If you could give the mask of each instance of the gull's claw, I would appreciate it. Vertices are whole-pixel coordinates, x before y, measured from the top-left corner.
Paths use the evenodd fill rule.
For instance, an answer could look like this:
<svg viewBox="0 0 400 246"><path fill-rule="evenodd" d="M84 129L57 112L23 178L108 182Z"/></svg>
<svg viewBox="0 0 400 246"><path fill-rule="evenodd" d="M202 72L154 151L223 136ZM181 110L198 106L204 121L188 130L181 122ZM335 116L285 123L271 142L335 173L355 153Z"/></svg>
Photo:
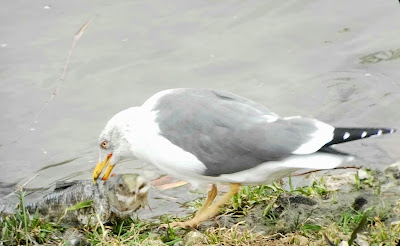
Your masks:
<svg viewBox="0 0 400 246"><path fill-rule="evenodd" d="M173 228L184 228L197 229L199 224L199 221L195 220L191 219L193 220L190 220L182 222L175 222L167 224L163 224L159 226L162 228L166 228L164 229Z"/></svg>

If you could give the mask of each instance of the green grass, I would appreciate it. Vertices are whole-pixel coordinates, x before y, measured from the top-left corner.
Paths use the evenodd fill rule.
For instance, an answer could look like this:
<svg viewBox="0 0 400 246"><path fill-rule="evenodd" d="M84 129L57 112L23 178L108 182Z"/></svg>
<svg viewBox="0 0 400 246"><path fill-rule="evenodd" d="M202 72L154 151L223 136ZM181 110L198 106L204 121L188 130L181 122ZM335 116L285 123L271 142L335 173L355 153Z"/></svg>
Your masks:
<svg viewBox="0 0 400 246"><path fill-rule="evenodd" d="M353 232L354 228L363 220L363 218L367 216L367 215L360 211L350 210L344 213L337 223L341 231L347 234ZM369 216L367 217L367 222L372 223L370 222L374 219Z"/></svg>
<svg viewBox="0 0 400 246"><path fill-rule="evenodd" d="M371 207L363 212L351 210L344 212L340 220L328 227L321 230L324 234L330 233L329 240L337 244L343 240L348 242L348 245L354 245L354 242L359 234L362 234L372 246L391 245L395 246L399 242L400 234L400 224L391 225L383 222L380 220L379 211L377 211L375 207Z"/></svg>
<svg viewBox="0 0 400 246"><path fill-rule="evenodd" d="M326 196L330 193L327 189L325 185L325 183L323 177L322 177L318 180L314 180L311 186L309 186L299 187L295 189L290 193L313 197L314 196Z"/></svg>
<svg viewBox="0 0 400 246"><path fill-rule="evenodd" d="M115 223L102 226L86 227L81 230L91 244L117 244L136 245L140 244L146 240L152 239L154 237L151 232L151 230L154 225L145 221L137 220L128 219L124 220L121 220Z"/></svg>
<svg viewBox="0 0 400 246"><path fill-rule="evenodd" d="M356 190L360 190L363 189L362 181L361 181L359 177L358 172L356 172L355 175L355 185L354 183Z"/></svg>
<svg viewBox="0 0 400 246"><path fill-rule="evenodd" d="M392 213L400 213L400 200L395 208L382 206L369 208L363 212L350 209L342 214L340 218L328 225L321 225L314 223L306 218L294 218L294 223L286 226L289 230L284 233L273 233L269 235L263 235L254 232L242 219L257 205L262 206L264 212L262 216L268 221L268 226L275 227L281 226L280 214L276 212L276 202L280 196L287 194L311 197L325 197L330 196L334 200L335 194L327 189L323 178L314 180L309 186L294 187L289 177L289 190L285 190L282 183L274 183L270 185L252 186L245 186L232 199L231 205L221 210L226 215L236 218L241 222L229 228L221 228L211 227L205 228L202 232L209 244L226 245L326 245L329 239L336 246L342 241L347 241L349 245L353 244L357 237L362 234L366 237L371 245L396 245L400 235L400 224L389 225L386 221ZM177 218L171 215L164 215L157 221L148 221L136 219L119 220L112 223L89 225L73 228L75 232L80 234L83 240L93 245L172 245L181 243L185 241L185 237L190 230L169 228L161 228L159 225L189 219L192 215L182 218ZM18 193L19 203L15 214L4 218L0 222L0 230L1 234L0 245L31 245L35 244L54 245L66 245L68 238L62 236L69 229L61 223L55 223L39 218L38 213L29 214L25 207L24 192ZM359 180L358 185L356 177L355 190L366 189L379 189L379 182L373 179ZM205 198L199 198L185 205L196 209L201 206ZM70 207L66 212L90 206L90 201Z"/></svg>
<svg viewBox="0 0 400 246"><path fill-rule="evenodd" d="M294 195L300 195L313 197L314 196L326 196L331 193L327 189L325 185L324 180L322 177L318 180L314 180L311 186L306 186L294 188L291 181L291 177L289 177L289 181L290 191L284 189L281 183L274 182L270 185L250 186L243 186L240 192L232 198L232 207L227 209L226 211L229 212L241 213L245 215L247 211L257 204L262 203L268 203L273 204L280 195L284 193L290 193ZM267 209L264 215L268 213Z"/></svg>
<svg viewBox="0 0 400 246"><path fill-rule="evenodd" d="M0 221L1 236L0 240L0 244L7 245L30 245L35 244L54 243L58 240L54 240L55 236L64 232L66 228L61 225L54 223L49 222L39 218L38 212L31 216L25 207L24 197L26 193L21 192L17 194L20 202L17 206L16 213L10 216L5 217L4 219Z"/></svg>
<svg viewBox="0 0 400 246"><path fill-rule="evenodd" d="M230 212L239 214L246 215L247 211L257 204L262 203L273 201L282 193L286 192L281 186L280 184L274 183L270 185L250 186L243 186L241 190L232 198L231 208L227 208L225 212L229 213Z"/></svg>

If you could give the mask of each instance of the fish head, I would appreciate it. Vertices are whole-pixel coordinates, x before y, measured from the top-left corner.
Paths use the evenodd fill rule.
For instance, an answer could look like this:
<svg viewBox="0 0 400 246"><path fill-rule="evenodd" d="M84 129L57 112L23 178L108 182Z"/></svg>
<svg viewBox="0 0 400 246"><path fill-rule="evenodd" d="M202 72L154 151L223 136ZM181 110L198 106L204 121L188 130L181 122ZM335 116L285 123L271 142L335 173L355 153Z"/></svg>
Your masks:
<svg viewBox="0 0 400 246"><path fill-rule="evenodd" d="M114 207L114 209L122 212L125 211L134 211L147 205L148 201L148 192L150 188L150 183L147 179L142 176L138 174L120 174L112 177L105 183L108 185L108 192L107 192L110 205Z"/></svg>

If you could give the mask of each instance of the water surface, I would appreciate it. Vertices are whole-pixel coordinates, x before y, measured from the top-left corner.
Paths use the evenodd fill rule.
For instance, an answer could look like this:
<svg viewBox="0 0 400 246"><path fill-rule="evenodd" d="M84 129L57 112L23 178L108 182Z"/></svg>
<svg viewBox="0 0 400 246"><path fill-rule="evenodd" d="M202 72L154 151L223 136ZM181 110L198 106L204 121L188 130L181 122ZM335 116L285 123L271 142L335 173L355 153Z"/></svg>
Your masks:
<svg viewBox="0 0 400 246"><path fill-rule="evenodd" d="M76 1L28 1L16 0L3 2L0 12L0 103L0 138L1 196L5 195L34 175L39 174L26 188L37 191L31 197L39 196L58 180L89 179L98 156L97 138L108 119L122 109L141 104L154 93L167 88L182 87L209 87L228 90L262 103L282 116L299 115L315 117L337 126L386 126L400 128L400 61L399 57L400 21L398 1L336 1L320 0L294 1L168 1L155 0L145 1ZM372 139L346 144L342 148L361 157L362 164L380 168L400 159L400 138L397 134L379 139ZM66 78L59 93L35 122L31 121L57 86L74 33L90 18L92 22L73 51ZM157 170L139 160L118 165L115 173L139 171L151 178L157 177ZM179 196L182 190L162 193L167 196ZM166 202L153 202L153 210ZM179 197L181 202L192 197Z"/></svg>

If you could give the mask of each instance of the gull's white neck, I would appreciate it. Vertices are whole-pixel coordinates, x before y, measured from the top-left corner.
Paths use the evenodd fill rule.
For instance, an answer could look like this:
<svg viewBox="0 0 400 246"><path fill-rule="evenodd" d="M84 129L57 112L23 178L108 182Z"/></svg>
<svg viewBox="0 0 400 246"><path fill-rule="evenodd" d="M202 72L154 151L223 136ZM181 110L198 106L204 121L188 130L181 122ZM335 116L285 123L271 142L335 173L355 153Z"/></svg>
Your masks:
<svg viewBox="0 0 400 246"><path fill-rule="evenodd" d="M150 111L148 107L135 107L123 111L117 114L114 122L118 122L116 126L120 128L121 134L127 141L131 152L133 156L146 162L154 165L166 172L183 178L187 175L201 174L205 170L205 166L192 154L171 143L168 139L164 138L160 132L156 117L157 115L157 111ZM175 173L170 173L172 169ZM174 171L179 170L178 173Z"/></svg>

